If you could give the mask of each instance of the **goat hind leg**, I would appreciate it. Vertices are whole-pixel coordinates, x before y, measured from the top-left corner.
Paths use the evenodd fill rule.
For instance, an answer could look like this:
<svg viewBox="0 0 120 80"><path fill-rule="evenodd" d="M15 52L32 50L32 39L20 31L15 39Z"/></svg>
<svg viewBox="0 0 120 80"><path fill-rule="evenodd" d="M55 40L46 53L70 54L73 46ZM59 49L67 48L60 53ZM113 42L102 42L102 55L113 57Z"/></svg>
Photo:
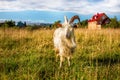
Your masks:
<svg viewBox="0 0 120 80"><path fill-rule="evenodd" d="M57 59L59 55L59 51L56 47L55 49L56 61L57 63Z"/></svg>
<svg viewBox="0 0 120 80"><path fill-rule="evenodd" d="M56 62L57 62L59 55L60 54L56 54Z"/></svg>

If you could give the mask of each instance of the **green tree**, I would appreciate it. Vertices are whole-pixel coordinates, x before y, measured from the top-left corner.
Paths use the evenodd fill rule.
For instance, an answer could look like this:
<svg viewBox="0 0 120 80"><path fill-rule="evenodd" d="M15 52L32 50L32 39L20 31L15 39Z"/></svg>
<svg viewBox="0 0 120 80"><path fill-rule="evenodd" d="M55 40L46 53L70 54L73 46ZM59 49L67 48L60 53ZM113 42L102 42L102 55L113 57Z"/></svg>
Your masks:
<svg viewBox="0 0 120 80"><path fill-rule="evenodd" d="M88 25L88 20L87 19L82 21L81 22L81 27L84 28Z"/></svg>
<svg viewBox="0 0 120 80"><path fill-rule="evenodd" d="M5 21L4 26L5 24L5 27L14 27L15 25L15 21L9 20L11 21ZM7 25L8 26L6 26L6 25Z"/></svg>
<svg viewBox="0 0 120 80"><path fill-rule="evenodd" d="M117 28L120 28L120 20L118 21L119 27Z"/></svg>
<svg viewBox="0 0 120 80"><path fill-rule="evenodd" d="M61 21L59 20L57 21L55 21L52 26L54 28L58 27L58 24L61 24Z"/></svg>
<svg viewBox="0 0 120 80"><path fill-rule="evenodd" d="M114 18L109 19L112 21L108 24L102 26L105 26L107 28L120 28L120 26L116 16L114 16Z"/></svg>

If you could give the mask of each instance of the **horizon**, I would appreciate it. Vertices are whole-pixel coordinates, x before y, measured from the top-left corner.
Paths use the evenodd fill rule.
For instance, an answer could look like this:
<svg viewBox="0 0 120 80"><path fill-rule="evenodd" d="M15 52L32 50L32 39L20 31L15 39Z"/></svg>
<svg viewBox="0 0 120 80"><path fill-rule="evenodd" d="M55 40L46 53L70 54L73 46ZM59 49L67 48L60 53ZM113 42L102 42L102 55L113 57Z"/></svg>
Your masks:
<svg viewBox="0 0 120 80"><path fill-rule="evenodd" d="M98 0L73 0L75 1L69 0L55 0L57 1L49 0L45 1L41 0L31 0L27 1L23 0L0 0L0 20L5 20L22 21L34 22L47 23L54 23L56 21L60 20L62 22L64 21L64 17L65 15L70 19L72 16L77 15L79 16L81 21L88 19L90 19L94 14L99 13L104 13L110 18L114 18L116 16L119 21L120 19L120 4L118 0ZM74 5L75 4L77 5Z"/></svg>

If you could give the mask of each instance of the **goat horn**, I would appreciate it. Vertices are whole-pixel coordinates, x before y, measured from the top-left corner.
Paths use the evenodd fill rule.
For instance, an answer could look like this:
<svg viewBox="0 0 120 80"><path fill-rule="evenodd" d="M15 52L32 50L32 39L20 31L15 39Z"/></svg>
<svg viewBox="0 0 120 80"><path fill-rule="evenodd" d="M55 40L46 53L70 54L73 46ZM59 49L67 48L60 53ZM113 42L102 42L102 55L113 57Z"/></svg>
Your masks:
<svg viewBox="0 0 120 80"><path fill-rule="evenodd" d="M80 19L78 15L76 15L71 18L69 24L70 22L70 24L74 22L75 19L79 19L78 20L80 24Z"/></svg>
<svg viewBox="0 0 120 80"><path fill-rule="evenodd" d="M64 16L65 23L69 23L68 22L67 16Z"/></svg>

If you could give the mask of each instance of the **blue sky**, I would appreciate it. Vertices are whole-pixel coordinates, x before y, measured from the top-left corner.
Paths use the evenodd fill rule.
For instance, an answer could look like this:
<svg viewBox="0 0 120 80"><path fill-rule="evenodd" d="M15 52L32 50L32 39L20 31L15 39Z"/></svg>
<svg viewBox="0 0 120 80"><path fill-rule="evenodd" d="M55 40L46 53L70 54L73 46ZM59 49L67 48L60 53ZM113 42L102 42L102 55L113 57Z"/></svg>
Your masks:
<svg viewBox="0 0 120 80"><path fill-rule="evenodd" d="M119 0L0 0L0 20L8 20L23 21L40 22L48 23L52 23L58 20L64 21L63 20L64 15L65 15L69 18L70 18L74 15L79 15L79 16L81 20L90 19L92 16L93 15L97 13L97 12L101 13L102 12L106 13L110 18L113 18L115 15L120 21L120 4Z"/></svg>

